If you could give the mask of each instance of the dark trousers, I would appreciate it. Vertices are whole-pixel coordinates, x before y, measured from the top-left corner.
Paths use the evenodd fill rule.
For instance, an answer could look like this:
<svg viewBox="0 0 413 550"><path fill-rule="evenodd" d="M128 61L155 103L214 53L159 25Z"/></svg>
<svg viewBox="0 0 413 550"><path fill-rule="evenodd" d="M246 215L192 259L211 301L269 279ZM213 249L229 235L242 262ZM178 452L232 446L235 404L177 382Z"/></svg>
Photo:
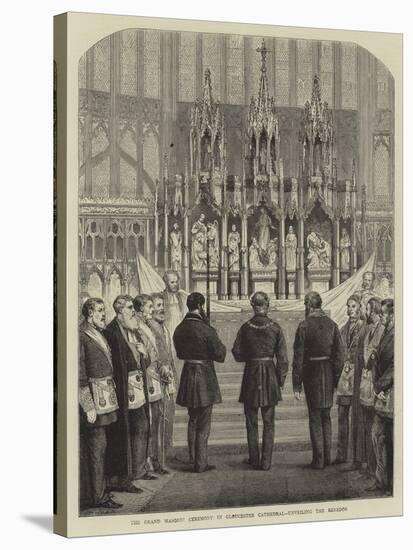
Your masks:
<svg viewBox="0 0 413 550"><path fill-rule="evenodd" d="M389 418L384 418L375 413L372 430L372 438L373 446L377 463L376 470L376 485L382 489L392 490L393 486L393 419Z"/></svg>
<svg viewBox="0 0 413 550"><path fill-rule="evenodd" d="M263 421L262 451L260 460L258 429L258 413L259 407L251 407L244 403L244 410L246 418L246 425L250 464L255 467L260 466L264 469L269 469L271 466L272 455L274 440L274 428L275 406L271 406L261 407L261 413Z"/></svg>
<svg viewBox="0 0 413 550"><path fill-rule="evenodd" d="M373 445L372 432L373 425L375 414L374 406L372 407L361 405L360 409L360 413L361 425L363 431L365 444L365 453L367 465L367 473L371 475L375 475L376 467L376 459Z"/></svg>
<svg viewBox="0 0 413 550"><path fill-rule="evenodd" d="M351 405L346 405L338 404L338 428L337 451L337 460L346 462L348 458L349 444L350 418Z"/></svg>
<svg viewBox="0 0 413 550"><path fill-rule="evenodd" d="M149 427L148 410L146 406L141 406L140 408L129 411L129 419L131 440L132 462L132 479L139 479L147 473L148 467L147 460L149 452Z"/></svg>
<svg viewBox="0 0 413 550"><path fill-rule="evenodd" d="M196 472L201 472L205 470L208 464L207 447L211 425L212 405L204 407L188 408L189 419L188 426L188 441L189 457L190 461L194 463L194 468Z"/></svg>
<svg viewBox="0 0 413 550"><path fill-rule="evenodd" d="M105 455L107 446L106 429L104 425L96 428L87 428L84 432L84 440L86 447L90 493L90 505L97 505L105 500L106 492L105 469Z"/></svg>
<svg viewBox="0 0 413 550"><path fill-rule="evenodd" d="M312 408L308 407L310 436L311 440L313 453L312 464L318 467L323 467L331 463L331 450L332 432L330 412L330 408Z"/></svg>

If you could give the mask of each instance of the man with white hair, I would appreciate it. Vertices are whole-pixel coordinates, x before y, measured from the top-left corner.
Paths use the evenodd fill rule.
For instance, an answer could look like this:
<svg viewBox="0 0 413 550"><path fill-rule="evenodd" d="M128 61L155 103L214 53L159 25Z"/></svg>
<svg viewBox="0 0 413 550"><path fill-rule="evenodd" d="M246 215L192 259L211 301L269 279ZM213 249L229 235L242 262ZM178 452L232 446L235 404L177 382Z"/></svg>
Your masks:
<svg viewBox="0 0 413 550"><path fill-rule="evenodd" d="M177 271L171 270L167 270L164 274L163 279L165 283L165 290L163 291L165 318L165 326L173 338L176 327L181 323L185 316L187 311L186 302L186 293L180 289L180 276ZM177 380L179 380L183 364L178 358L176 354L175 346L173 344L172 349L173 357L177 376Z"/></svg>

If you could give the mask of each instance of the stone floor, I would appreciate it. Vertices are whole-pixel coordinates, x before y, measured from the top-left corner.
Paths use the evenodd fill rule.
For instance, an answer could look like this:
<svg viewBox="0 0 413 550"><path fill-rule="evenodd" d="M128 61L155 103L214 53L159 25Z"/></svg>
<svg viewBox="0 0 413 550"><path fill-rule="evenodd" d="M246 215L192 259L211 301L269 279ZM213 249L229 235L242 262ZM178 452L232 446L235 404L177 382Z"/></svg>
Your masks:
<svg viewBox="0 0 413 550"><path fill-rule="evenodd" d="M143 494L113 493L116 500L124 505L117 512L101 509L90 509L82 512L82 516L117 514L129 514L193 510L288 503L298 503L349 499L386 497L381 493L367 491L374 481L361 478L359 471L346 471L346 466L330 466L321 471L315 471L308 467L312 455L308 451L274 452L272 467L270 471L253 471L243 461L246 455L223 453L210 453L209 462L215 465L218 469L200 474L193 473L188 465L176 462L173 467L168 466L170 473L152 481L140 481L135 484L144 489Z"/></svg>

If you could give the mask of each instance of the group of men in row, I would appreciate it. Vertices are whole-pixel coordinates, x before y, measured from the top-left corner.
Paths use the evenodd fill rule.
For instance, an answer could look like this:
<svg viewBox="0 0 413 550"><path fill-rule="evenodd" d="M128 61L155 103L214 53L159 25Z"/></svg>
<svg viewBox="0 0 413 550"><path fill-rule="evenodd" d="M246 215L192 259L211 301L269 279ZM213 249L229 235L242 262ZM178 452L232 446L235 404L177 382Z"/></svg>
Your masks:
<svg viewBox="0 0 413 550"><path fill-rule="evenodd" d="M339 332L337 325L321 310L321 297L312 291L305 298L306 318L298 327L294 344L293 375L293 386L296 399L300 399L303 385L306 396L313 453L312 468L321 469L331 464L331 423L330 414L335 392L338 412L337 454L333 464L347 464L344 469L361 469L361 476L374 481L369 490L391 494L393 485L393 405L394 365L394 299L381 300L376 297L368 297L366 302L358 292L347 299L347 321Z"/></svg>
<svg viewBox="0 0 413 550"><path fill-rule="evenodd" d="M115 317L107 326L104 302L99 298L88 298L82 306L83 321L80 327L79 352L79 391L81 430L81 451L80 456L81 476L81 507L121 508L121 504L115 501L109 490L139 493L143 490L134 484L134 480L153 480L158 478L154 474L164 475L169 473L165 466L165 460L172 447L176 384L177 380L170 333L165 325L164 294L135 296L121 295L116 298L113 305Z"/></svg>
<svg viewBox="0 0 413 550"><path fill-rule="evenodd" d="M213 406L222 400L213 362L225 362L226 349L204 312L205 297L199 293L191 293L186 300L188 312L183 316L178 277L170 272L165 279L167 290L162 294L117 297L114 303L115 317L106 327L104 302L97 298L87 299L82 310L84 320L80 328L81 469L86 473L80 489L89 488L88 498L83 498L84 506L119 508L109 490L138 493L143 491L132 482L141 479L157 479L153 474L166 475L165 459L173 457L172 439L175 402L188 409L188 440L189 460L195 472L204 472L216 468L208 462L207 448ZM390 406L394 364L394 326L393 299L381 300L370 296L354 295L347 300L348 321L341 331L322 309L321 296L314 291L305 296L305 320L299 324L294 342L293 385L295 398L300 399L303 386L306 397L313 454L312 468L321 469L330 464L332 434L330 412L336 390L339 422L336 464L347 462L352 449L352 467L367 465L365 475L375 476L374 489L392 490L393 419ZM244 405L249 453L248 463L253 469L270 470L273 451L275 407L282 398L282 391L288 370L288 359L284 336L280 325L269 317L269 298L264 292L257 292L250 298L254 316L240 327L232 351L235 360L245 364L239 401ZM262 448L258 445L258 411L263 417ZM175 357L184 362L178 388ZM171 333L165 323L165 308L170 322L175 318Z"/></svg>

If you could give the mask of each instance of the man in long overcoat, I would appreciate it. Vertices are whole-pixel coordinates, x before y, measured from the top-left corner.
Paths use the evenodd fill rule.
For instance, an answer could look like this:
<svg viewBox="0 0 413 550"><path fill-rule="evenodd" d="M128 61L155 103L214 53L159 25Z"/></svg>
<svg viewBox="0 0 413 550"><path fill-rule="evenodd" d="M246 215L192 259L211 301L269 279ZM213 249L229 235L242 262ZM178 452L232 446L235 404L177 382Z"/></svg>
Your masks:
<svg viewBox="0 0 413 550"><path fill-rule="evenodd" d="M180 381L176 404L188 408L189 419L188 428L188 438L189 458L194 464L194 470L199 473L216 468L208 464L207 453L207 445L210 431L212 410L214 404L222 402L221 395L213 361L224 362L226 354L225 346L220 340L214 328L208 323L203 307L206 300L202 294L195 292L188 296L187 301L188 312L183 320L176 328L173 337L175 347L178 358L184 360L184 365Z"/></svg>
<svg viewBox="0 0 413 550"><path fill-rule="evenodd" d="M332 435L330 411L333 404L334 390L337 386L343 366L343 347L338 326L321 308L322 300L318 292L309 292L304 299L306 319L300 323L297 329L294 345L293 374L293 387L295 398L301 399L302 385L306 396L309 418L309 425L313 454L311 467L315 469L322 469L331 463L331 439Z"/></svg>
<svg viewBox="0 0 413 550"><path fill-rule="evenodd" d="M239 329L232 351L236 361L245 363L244 371L239 401L244 404L249 454L248 463L255 469L269 470L271 466L272 455L274 440L274 427L275 407L282 398L281 392L288 370L288 361L284 336L280 326L268 317L269 301L267 294L263 292L256 292L251 298L251 305L254 311L254 316ZM263 421L263 430L261 460L260 458L258 434L258 412L260 408Z"/></svg>
<svg viewBox="0 0 413 550"><path fill-rule="evenodd" d="M112 479L111 485L114 490L138 493L143 491L133 484L131 480L142 479L148 476L148 467L147 462L149 438L149 403L146 378L146 365L145 358L147 352L142 342L138 340L136 329L137 325L132 296L122 295L115 298L114 307L116 316L106 328L104 334L108 341L111 348L117 396L119 404L118 421L108 433L108 449L107 464L108 474Z"/></svg>

